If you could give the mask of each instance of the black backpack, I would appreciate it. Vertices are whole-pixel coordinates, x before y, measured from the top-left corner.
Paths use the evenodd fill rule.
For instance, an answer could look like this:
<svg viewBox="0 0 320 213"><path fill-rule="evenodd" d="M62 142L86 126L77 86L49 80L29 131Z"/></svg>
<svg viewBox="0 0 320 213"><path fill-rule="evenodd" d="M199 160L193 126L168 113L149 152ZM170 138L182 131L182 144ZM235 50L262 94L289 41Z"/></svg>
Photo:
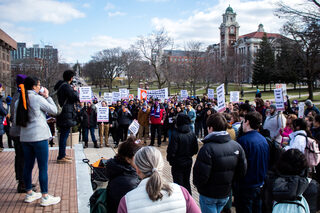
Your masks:
<svg viewBox="0 0 320 213"><path fill-rule="evenodd" d="M106 213L107 211L106 198L107 200L107 193L105 188L101 188L97 190L96 190L90 198L90 213Z"/></svg>

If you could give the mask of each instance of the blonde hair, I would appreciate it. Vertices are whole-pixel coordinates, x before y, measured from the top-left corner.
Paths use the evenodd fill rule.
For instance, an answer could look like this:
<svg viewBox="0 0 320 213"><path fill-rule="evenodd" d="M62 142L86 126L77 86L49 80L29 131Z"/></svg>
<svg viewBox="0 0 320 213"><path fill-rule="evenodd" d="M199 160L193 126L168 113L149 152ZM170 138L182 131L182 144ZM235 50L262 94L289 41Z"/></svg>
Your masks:
<svg viewBox="0 0 320 213"><path fill-rule="evenodd" d="M149 197L152 201L156 201L163 198L163 193L162 195L161 190L163 190L167 192L169 196L172 194L172 190L170 186L162 177L162 172L164 165L163 159L160 151L157 149L153 147L147 146L148 147L144 147L137 152L134 157L136 166L140 169L139 170L147 177L151 177L150 178L147 183L146 188Z"/></svg>

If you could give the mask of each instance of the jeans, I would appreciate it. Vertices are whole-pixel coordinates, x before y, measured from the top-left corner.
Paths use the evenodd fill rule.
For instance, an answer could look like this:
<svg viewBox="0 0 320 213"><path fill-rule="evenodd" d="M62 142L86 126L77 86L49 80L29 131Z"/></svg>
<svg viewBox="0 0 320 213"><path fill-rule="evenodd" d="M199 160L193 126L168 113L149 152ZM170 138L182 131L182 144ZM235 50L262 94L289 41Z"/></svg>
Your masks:
<svg viewBox="0 0 320 213"><path fill-rule="evenodd" d="M95 137L95 128L93 127L89 127L91 128L84 128L84 142L88 142L88 132L90 129L91 138L94 143L98 142L97 141Z"/></svg>
<svg viewBox="0 0 320 213"><path fill-rule="evenodd" d="M191 132L195 133L195 125L196 124L192 123L191 122L190 127Z"/></svg>
<svg viewBox="0 0 320 213"><path fill-rule="evenodd" d="M195 123L195 133L198 138L201 137L202 139L202 121L199 121Z"/></svg>
<svg viewBox="0 0 320 213"><path fill-rule="evenodd" d="M173 179L173 182L177 184L186 188L190 194L191 196L192 194L190 182L190 177L191 169L192 165L189 166L183 167L176 166L172 166L171 170Z"/></svg>
<svg viewBox="0 0 320 213"><path fill-rule="evenodd" d="M59 160L65 157L66 155L66 142L68 138L70 132L70 128L62 128L60 129L59 146L59 152L58 157L57 159Z"/></svg>
<svg viewBox="0 0 320 213"><path fill-rule="evenodd" d="M155 137L155 133L157 130L158 145L161 145L161 133L162 125L158 124L151 124L151 141L150 145L154 145Z"/></svg>
<svg viewBox="0 0 320 213"><path fill-rule="evenodd" d="M173 129L169 129L168 131L169 143L171 142L172 135Z"/></svg>
<svg viewBox="0 0 320 213"><path fill-rule="evenodd" d="M15 166L16 180L19 180L17 181L22 182L23 180L23 173L24 161L24 157L22 145L20 141L20 137L12 137L14 143L15 155Z"/></svg>
<svg viewBox="0 0 320 213"><path fill-rule="evenodd" d="M199 199L200 197L199 201L201 210L202 213L220 213L227 202L228 202L229 198L230 197L219 199L211 198L204 196L200 194Z"/></svg>
<svg viewBox="0 0 320 213"><path fill-rule="evenodd" d="M242 188L236 187L234 191L234 198L236 210L237 213L261 213L262 211L261 191L261 187L251 188Z"/></svg>
<svg viewBox="0 0 320 213"><path fill-rule="evenodd" d="M23 174L26 191L32 190L32 171L34 166L35 160L36 158L39 170L39 178L41 193L44 194L48 193L48 155L49 153L48 140L42 140L44 141L32 142L23 142L21 143L23 148L24 156L24 169Z"/></svg>

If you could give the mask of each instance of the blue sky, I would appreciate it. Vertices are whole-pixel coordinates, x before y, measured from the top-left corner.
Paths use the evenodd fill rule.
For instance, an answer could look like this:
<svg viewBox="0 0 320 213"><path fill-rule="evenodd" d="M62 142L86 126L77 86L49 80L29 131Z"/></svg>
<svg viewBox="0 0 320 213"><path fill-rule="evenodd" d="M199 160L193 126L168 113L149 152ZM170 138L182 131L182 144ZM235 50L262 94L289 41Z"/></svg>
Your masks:
<svg viewBox="0 0 320 213"><path fill-rule="evenodd" d="M176 49L183 49L184 44L189 41L201 41L205 45L219 42L219 26L222 21L222 15L229 4L237 14L237 20L240 26L240 35L252 32L257 30L258 24L263 23L267 32L279 32L283 22L273 15L277 0L182 0L0 0L0 27L18 42L27 42L28 47L34 44L44 45L49 44L59 49L60 60L68 63L81 62L88 62L94 53L103 49L117 47L128 48L134 43L139 35L147 35L155 30L165 28L173 39ZM291 5L301 2L303 0L283 0Z"/></svg>

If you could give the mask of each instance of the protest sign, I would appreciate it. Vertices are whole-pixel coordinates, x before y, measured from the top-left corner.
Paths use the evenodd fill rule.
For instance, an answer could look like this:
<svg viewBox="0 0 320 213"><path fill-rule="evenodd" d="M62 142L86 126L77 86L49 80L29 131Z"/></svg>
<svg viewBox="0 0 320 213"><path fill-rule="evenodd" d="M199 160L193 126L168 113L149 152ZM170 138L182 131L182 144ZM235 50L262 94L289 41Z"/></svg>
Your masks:
<svg viewBox="0 0 320 213"><path fill-rule="evenodd" d="M214 89L208 89L208 98L210 99L214 99Z"/></svg>
<svg viewBox="0 0 320 213"><path fill-rule="evenodd" d="M155 90L145 90L138 88L138 99L142 100L143 99L147 99L149 100L151 98L155 99L157 98L163 101L166 99L168 99L168 88L161 89Z"/></svg>
<svg viewBox="0 0 320 213"><path fill-rule="evenodd" d="M276 89L280 89L281 88L283 92L283 96L285 97L287 95L287 91L286 84L276 84Z"/></svg>
<svg viewBox="0 0 320 213"><path fill-rule="evenodd" d="M277 110L279 111L283 111L285 110L284 105L284 101L282 88L278 89L275 89L274 92L275 99L276 105Z"/></svg>
<svg viewBox="0 0 320 213"><path fill-rule="evenodd" d="M108 105L112 104L112 93L109 93L105 92L104 95L104 99L107 103Z"/></svg>
<svg viewBox="0 0 320 213"><path fill-rule="evenodd" d="M97 107L97 121L100 122L109 122L109 108L107 107Z"/></svg>
<svg viewBox="0 0 320 213"><path fill-rule="evenodd" d="M119 89L119 91L121 99L128 99L129 94L129 90L125 89Z"/></svg>
<svg viewBox="0 0 320 213"><path fill-rule="evenodd" d="M138 89L138 99L141 100L146 100L147 98L147 90L146 90L139 88Z"/></svg>
<svg viewBox="0 0 320 213"><path fill-rule="evenodd" d="M186 90L181 90L180 93L182 98L187 99L188 97L188 91Z"/></svg>
<svg viewBox="0 0 320 213"><path fill-rule="evenodd" d="M298 117L299 118L303 118L304 116L304 111L305 103L304 102L300 102L298 106L299 106Z"/></svg>
<svg viewBox="0 0 320 213"><path fill-rule="evenodd" d="M225 95L224 84L222 84L215 90L217 90L217 94L218 108L218 112L222 112L225 111L226 108L225 103Z"/></svg>
<svg viewBox="0 0 320 213"><path fill-rule="evenodd" d="M233 103L239 103L239 91L231 91L230 94L230 102Z"/></svg>
<svg viewBox="0 0 320 213"><path fill-rule="evenodd" d="M134 99L134 95L133 94L129 94L129 100L133 100Z"/></svg>
<svg viewBox="0 0 320 213"><path fill-rule="evenodd" d="M112 103L115 103L119 100L121 100L121 96L120 92L112 92Z"/></svg>
<svg viewBox="0 0 320 213"><path fill-rule="evenodd" d="M92 100L92 96L93 98L91 87L80 87L79 90L79 96L80 102L91 102Z"/></svg>
<svg viewBox="0 0 320 213"><path fill-rule="evenodd" d="M128 129L129 129L129 131L135 135L138 133L139 127L140 126L137 120L133 120L133 121L130 125Z"/></svg>

